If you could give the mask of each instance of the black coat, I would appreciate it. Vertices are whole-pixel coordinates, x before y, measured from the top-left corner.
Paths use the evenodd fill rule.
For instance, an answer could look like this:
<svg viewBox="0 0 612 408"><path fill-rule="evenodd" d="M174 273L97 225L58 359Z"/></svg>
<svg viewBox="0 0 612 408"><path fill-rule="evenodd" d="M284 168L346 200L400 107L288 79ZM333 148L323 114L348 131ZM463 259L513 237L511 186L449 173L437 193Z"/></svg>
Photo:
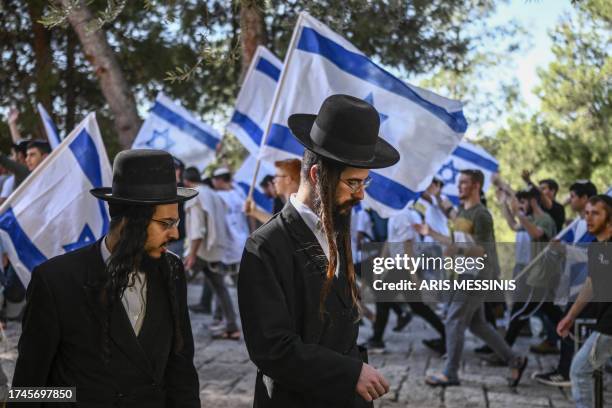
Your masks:
<svg viewBox="0 0 612 408"><path fill-rule="evenodd" d="M281 408L354 408L372 406L356 394L356 385L363 363L356 342L358 334L357 311L352 304L345 276L344 262L326 300L324 318L320 314L320 295L328 262L314 235L291 204L287 204L282 211L252 234L247 241L240 268L238 283L238 299L245 342L251 359L258 368L255 388L254 407L261 408L277 407ZM273 391L270 399L262 378L263 374L274 380Z"/></svg>
<svg viewBox="0 0 612 408"><path fill-rule="evenodd" d="M53 258L34 269L27 293L27 301L18 348L19 352L12 385L16 387L43 386L75 386L78 406L92 408L117 406L121 407L200 408L198 376L193 364L194 345L186 302L186 284L181 262L171 254L165 255L178 271L175 277L177 301L184 345L179 355L173 352L173 322L167 286L159 270L147 274L147 297L145 317L137 338L121 302L115 305L111 314L110 343L111 358L107 365L103 358L103 343L107 337L103 332L102 323L106 317L106 311L100 301L100 291L106 274L99 242L73 252ZM75 406L71 404L61 405L51 404L49 406Z"/></svg>

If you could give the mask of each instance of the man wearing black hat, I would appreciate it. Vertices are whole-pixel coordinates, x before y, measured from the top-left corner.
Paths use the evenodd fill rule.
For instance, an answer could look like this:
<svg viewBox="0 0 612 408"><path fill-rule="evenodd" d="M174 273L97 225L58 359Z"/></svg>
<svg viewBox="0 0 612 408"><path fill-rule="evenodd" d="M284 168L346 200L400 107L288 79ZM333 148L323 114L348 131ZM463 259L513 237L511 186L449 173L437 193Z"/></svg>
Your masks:
<svg viewBox="0 0 612 408"><path fill-rule="evenodd" d="M167 244L178 237L178 203L192 198L198 193L193 189L177 188L172 157L165 152L153 150L132 150L119 153L115 159L112 188L98 188L91 191L94 196L108 202L111 217L109 233L94 244L49 260L34 269L27 293L27 300L12 387L76 387L76 398L80 407L200 407L198 379L193 363L194 346L186 302L186 285L182 263L176 256L166 251Z"/></svg>
<svg viewBox="0 0 612 408"><path fill-rule="evenodd" d="M301 180L297 194L291 196L288 204L266 224L253 233L247 241L241 264L238 285L238 297L244 335L250 357L258 369L255 388L255 407L353 408L371 406L371 401L388 392L389 385L381 374L365 362L365 357L356 346L359 314L357 289L350 245L350 209L364 197L364 188L369 184L368 169L392 166L399 160L399 152L378 136L380 120L377 111L365 101L346 95L332 95L324 101L318 115L294 114L289 119L289 126L297 139L306 148L303 156Z"/></svg>

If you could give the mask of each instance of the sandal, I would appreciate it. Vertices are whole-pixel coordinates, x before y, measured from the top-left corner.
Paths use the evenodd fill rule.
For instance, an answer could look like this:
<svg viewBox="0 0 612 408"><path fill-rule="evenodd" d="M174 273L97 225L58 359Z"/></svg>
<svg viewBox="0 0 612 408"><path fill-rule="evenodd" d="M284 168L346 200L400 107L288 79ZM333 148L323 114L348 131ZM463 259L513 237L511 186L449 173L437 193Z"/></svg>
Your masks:
<svg viewBox="0 0 612 408"><path fill-rule="evenodd" d="M234 331L224 331L220 333L216 334L213 334L212 337L215 340L231 340L236 341L240 340L241 336L241 332L238 330Z"/></svg>
<svg viewBox="0 0 612 408"><path fill-rule="evenodd" d="M513 367L511 370L511 376L508 380L510 388L511 387L515 387L519 384L523 374L527 366L528 362L528 357L524 356L526 357L521 357L522 361L518 367ZM513 374L514 374L513 370L519 370L516 372L516 376L515 378Z"/></svg>
<svg viewBox="0 0 612 408"><path fill-rule="evenodd" d="M445 375L440 373L432 374L425 377L425 383L433 387L437 387L439 386L443 387L452 386L457 386L461 384L458 380L454 380L448 379Z"/></svg>

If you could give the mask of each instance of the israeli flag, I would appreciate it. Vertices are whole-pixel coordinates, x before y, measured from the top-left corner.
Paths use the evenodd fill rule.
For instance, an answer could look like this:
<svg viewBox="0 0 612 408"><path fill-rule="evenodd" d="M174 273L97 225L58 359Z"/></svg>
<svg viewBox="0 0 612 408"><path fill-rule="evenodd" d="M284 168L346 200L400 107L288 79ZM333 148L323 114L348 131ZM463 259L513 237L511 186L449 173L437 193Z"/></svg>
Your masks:
<svg viewBox="0 0 612 408"><path fill-rule="evenodd" d="M373 105L379 111L381 123L380 133L382 137L400 151L400 162L392 167L369 172L373 181L366 191L366 203L383 216L389 216L404 208L410 202L418 198L440 166L461 140L467 127L461 102L447 99L428 91L408 84L395 77L372 61L348 41L306 13L301 13L292 37L273 103L271 118L271 127L260 153L262 159L273 161L302 155L303 147L290 133L287 123L289 116L294 113L317 113L324 99L333 94L346 94L361 98Z"/></svg>
<svg viewBox="0 0 612 408"><path fill-rule="evenodd" d="M444 184L442 194L446 195L453 204L459 205L458 189L457 184L459 174L461 170L470 169L474 169L481 170L484 175L484 180L483 191L486 192L491 184L491 176L499 171L499 164L497 160L484 149L480 146L474 145L463 140L455 149L442 166L438 170L435 177L441 180Z"/></svg>
<svg viewBox="0 0 612 408"><path fill-rule="evenodd" d="M25 287L30 281L31 271L38 265L51 258L92 243L107 233L109 226L109 218L105 204L97 199L89 193L90 189L112 185L112 171L94 114L90 113L30 175L17 189L0 208L0 237L11 262Z"/></svg>
<svg viewBox="0 0 612 408"><path fill-rule="evenodd" d="M61 143L61 139L58 131L52 119L45 109L41 103L38 103L37 106L39 113L43 123L48 140L52 149L54 149Z"/></svg>
<svg viewBox="0 0 612 408"><path fill-rule="evenodd" d="M216 148L221 138L220 134L211 127L198 120L194 115L161 93L157 97L155 103L132 145L132 149L157 149L166 151L184 162L187 167L194 166L201 171L214 159Z"/></svg>
<svg viewBox="0 0 612 408"><path fill-rule="evenodd" d="M255 183L253 191L253 200L260 209L271 214L273 210L274 203L274 199L267 197L259 185L265 176L275 174L275 169L267 162L261 161L260 166ZM234 176L234 180L237 184L244 192L246 197L248 195L253 176L256 167L257 159L254 155L249 155L244 161L240 168L236 172Z"/></svg>
<svg viewBox="0 0 612 408"><path fill-rule="evenodd" d="M258 46L248 70L235 104L235 109L230 122L226 127L227 131L236 136L250 154L258 156L264 130L268 121L269 112L282 68L282 62L264 46Z"/></svg>

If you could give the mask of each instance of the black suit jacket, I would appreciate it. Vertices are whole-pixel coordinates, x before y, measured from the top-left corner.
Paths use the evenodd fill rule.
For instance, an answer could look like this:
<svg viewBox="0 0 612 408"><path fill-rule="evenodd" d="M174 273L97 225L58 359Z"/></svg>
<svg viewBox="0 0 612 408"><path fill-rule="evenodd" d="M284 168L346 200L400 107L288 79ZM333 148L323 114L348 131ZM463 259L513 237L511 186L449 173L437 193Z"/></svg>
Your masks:
<svg viewBox="0 0 612 408"><path fill-rule="evenodd" d="M159 270L148 274L146 311L142 327L137 338L121 302L115 305L111 313L110 342L111 358L107 365L103 359L103 343L106 338L101 325L106 317L106 310L100 302L100 293L106 274L100 250L101 241L73 252L53 258L34 269L27 291L27 301L18 348L19 352L12 385L16 387L47 386L75 386L78 406L91 408L115 406L128 407L169 407L200 408L198 376L193 364L194 345L186 302L186 284L181 262L174 255L166 254L167 260L174 264L177 301L184 345L180 354L173 353L173 321L167 287ZM56 403L49 406L64 406ZM14 404L21 408L25 404Z"/></svg>
<svg viewBox="0 0 612 408"><path fill-rule="evenodd" d="M366 407L371 405L356 394L355 388L362 368L362 361L356 342L358 333L357 312L351 301L343 266L326 299L325 314L320 316L320 295L328 262L314 235L291 204L287 204L282 211L251 235L247 241L240 268L238 283L238 299L245 341L251 359L258 368L255 390L254 406L258 408L279 407L305 408ZM273 391L270 399L262 378L264 374L274 380Z"/></svg>

